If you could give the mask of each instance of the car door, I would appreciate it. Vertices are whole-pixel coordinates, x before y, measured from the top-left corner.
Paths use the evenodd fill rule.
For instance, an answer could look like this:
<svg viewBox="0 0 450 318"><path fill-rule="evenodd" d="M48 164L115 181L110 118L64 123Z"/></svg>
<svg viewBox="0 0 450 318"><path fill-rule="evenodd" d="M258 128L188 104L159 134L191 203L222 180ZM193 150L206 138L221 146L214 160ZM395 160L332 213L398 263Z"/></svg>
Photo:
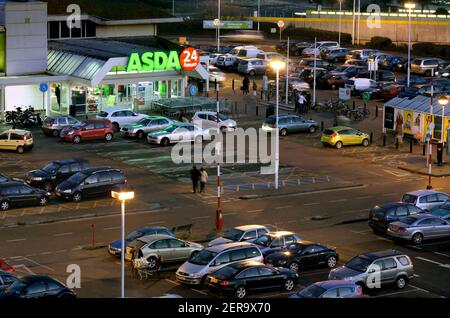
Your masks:
<svg viewBox="0 0 450 318"><path fill-rule="evenodd" d="M246 269L237 275L236 275L235 279L241 281L239 282L245 284L246 289L249 290L256 290L259 288L258 285L260 279L259 272L257 267L252 267L254 268L250 268Z"/></svg>
<svg viewBox="0 0 450 318"><path fill-rule="evenodd" d="M61 286L54 282L49 280L49 281L46 282L46 297L49 298L54 298L58 297L59 293L61 290L62 289Z"/></svg>
<svg viewBox="0 0 450 318"><path fill-rule="evenodd" d="M169 244L171 252L170 255L171 261L183 261L187 260L190 256L191 254L191 250L188 245L184 242L180 240L176 239L168 239Z"/></svg>
<svg viewBox="0 0 450 318"><path fill-rule="evenodd" d="M221 253L220 253L209 266L209 268L208 272L211 273L217 270L230 263L230 255L231 251L225 251Z"/></svg>
<svg viewBox="0 0 450 318"><path fill-rule="evenodd" d="M19 190L19 186L15 185L12 185L5 189L4 188L4 192L9 199L12 206L21 206L23 203L21 195Z"/></svg>
<svg viewBox="0 0 450 318"><path fill-rule="evenodd" d="M103 121L99 122L95 122L94 127L94 129L93 138L97 139L101 139L106 136L105 126L105 122Z"/></svg>
<svg viewBox="0 0 450 318"><path fill-rule="evenodd" d="M338 297L341 298L346 298L352 296L356 294L355 292L355 288L353 287L347 286L345 287L339 287L338 290Z"/></svg>
<svg viewBox="0 0 450 318"><path fill-rule="evenodd" d="M260 266L262 267L258 267L259 275L260 275L260 279L257 285L259 290L260 289L266 289L278 287L283 286L284 282L284 280L282 276L274 269L270 267L266 266Z"/></svg>
<svg viewBox="0 0 450 318"><path fill-rule="evenodd" d="M436 235L434 231L435 231L434 227L433 229L434 223L432 218L426 218L417 223L417 229L421 231L425 239L433 238Z"/></svg>
<svg viewBox="0 0 450 318"><path fill-rule="evenodd" d="M84 180L82 190L83 195L90 196L94 196L98 194L98 175L99 174L95 173L91 175Z"/></svg>
<svg viewBox="0 0 450 318"><path fill-rule="evenodd" d="M316 245L309 245L301 252L300 265L304 267L308 267L315 266L319 263L319 260Z"/></svg>
<svg viewBox="0 0 450 318"><path fill-rule="evenodd" d="M21 205L33 205L37 203L37 196L35 190L31 187L27 185L21 185L19 188L21 200Z"/></svg>
<svg viewBox="0 0 450 318"><path fill-rule="evenodd" d="M23 142L24 136L14 133L10 133L9 146L11 150L16 150L18 146L20 146Z"/></svg>
<svg viewBox="0 0 450 318"><path fill-rule="evenodd" d="M37 298L46 297L46 292L47 288L45 282L43 281L36 281L30 285L25 288L24 298Z"/></svg>
<svg viewBox="0 0 450 318"><path fill-rule="evenodd" d="M81 135L82 139L89 140L91 140L95 138L95 127L94 123L90 123L88 124L82 128Z"/></svg>
<svg viewBox="0 0 450 318"><path fill-rule="evenodd" d="M382 269L381 276L382 283L391 283L395 281L397 272L398 271L397 267L397 262L392 258L387 258L383 260L383 265Z"/></svg>
<svg viewBox="0 0 450 318"><path fill-rule="evenodd" d="M111 175L109 171L98 172L98 184L96 193L100 195L105 195L111 192L113 184L112 185L112 180Z"/></svg>
<svg viewBox="0 0 450 318"><path fill-rule="evenodd" d="M9 144L9 133L7 132L0 134L0 149L6 150L10 150L12 149Z"/></svg>
<svg viewBox="0 0 450 318"><path fill-rule="evenodd" d="M429 210L436 206L438 206L442 204L444 202L440 202L438 198L437 194L430 194L426 196L426 209Z"/></svg>
<svg viewBox="0 0 450 318"><path fill-rule="evenodd" d="M207 120L204 127L202 127L203 129L216 128L217 126L217 116L210 114L208 115L207 116Z"/></svg>
<svg viewBox="0 0 450 318"><path fill-rule="evenodd" d="M441 238L445 237L450 236L450 224L446 221L440 218L431 218L429 222L432 228L430 231L431 235L431 237L437 238Z"/></svg>
<svg viewBox="0 0 450 318"><path fill-rule="evenodd" d="M407 206L401 205L396 208L395 215L395 219L393 220L391 220L391 222L396 221L404 217L408 216L409 213L408 208Z"/></svg>
<svg viewBox="0 0 450 318"><path fill-rule="evenodd" d="M152 252L153 252L161 258L161 262L163 263L170 262L172 261L174 256L170 247L168 239L162 239L157 241L152 244Z"/></svg>

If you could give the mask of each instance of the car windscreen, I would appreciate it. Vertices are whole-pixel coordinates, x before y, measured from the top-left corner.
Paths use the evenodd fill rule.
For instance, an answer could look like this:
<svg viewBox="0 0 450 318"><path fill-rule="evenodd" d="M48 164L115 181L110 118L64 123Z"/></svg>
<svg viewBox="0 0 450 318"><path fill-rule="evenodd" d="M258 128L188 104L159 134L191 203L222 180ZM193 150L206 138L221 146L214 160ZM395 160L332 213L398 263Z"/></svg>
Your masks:
<svg viewBox="0 0 450 318"><path fill-rule="evenodd" d="M164 131L170 133L176 130L178 127L177 125L171 125L167 127L162 131Z"/></svg>
<svg viewBox="0 0 450 318"><path fill-rule="evenodd" d="M265 120L266 125L267 124L274 125L276 122L276 118L272 117L268 118Z"/></svg>
<svg viewBox="0 0 450 318"><path fill-rule="evenodd" d="M77 184L81 184L79 183L83 182L86 178L88 176L81 172L79 172L73 175L69 178L67 180L68 183Z"/></svg>
<svg viewBox="0 0 450 318"><path fill-rule="evenodd" d="M385 209L378 206L377 206L373 208L370 213L374 217L380 218L384 218L386 213L386 211Z"/></svg>
<svg viewBox="0 0 450 318"><path fill-rule="evenodd" d="M99 117L106 118L108 115L108 113L104 111L100 111L98 114Z"/></svg>
<svg viewBox="0 0 450 318"><path fill-rule="evenodd" d="M149 123L151 119L147 118L143 118L141 119L135 124L145 126Z"/></svg>
<svg viewBox="0 0 450 318"><path fill-rule="evenodd" d="M327 290L319 286L313 285L312 285L308 287L299 292L299 296L300 295L305 298L317 298L321 296L321 295Z"/></svg>
<svg viewBox="0 0 450 318"><path fill-rule="evenodd" d="M190 259L189 258L189 263L191 263L197 265L208 265L217 255L218 254L205 249L203 250L202 250L196 254Z"/></svg>
<svg viewBox="0 0 450 318"><path fill-rule="evenodd" d="M327 129L322 133L325 135L330 136L334 134L335 132L333 130Z"/></svg>
<svg viewBox="0 0 450 318"><path fill-rule="evenodd" d="M225 267L224 267L215 272L214 271L214 276L221 280L228 279L229 279L235 275L235 274L240 270L233 267L227 266Z"/></svg>
<svg viewBox="0 0 450 318"><path fill-rule="evenodd" d="M405 194L402 198L402 202L414 204L416 204L417 200L417 196L409 194Z"/></svg>
<svg viewBox="0 0 450 318"><path fill-rule="evenodd" d="M366 258L358 256L357 256L353 258L345 264L346 267L354 270L360 272L365 272L370 264L371 264L371 261Z"/></svg>
<svg viewBox="0 0 450 318"><path fill-rule="evenodd" d="M43 171L50 173L55 173L60 167L60 165L59 164L51 163L47 165L41 170L45 170Z"/></svg>
<svg viewBox="0 0 450 318"><path fill-rule="evenodd" d="M19 280L17 280L8 287L4 292L8 294L13 294L22 290L26 285L25 283Z"/></svg>
<svg viewBox="0 0 450 318"><path fill-rule="evenodd" d="M242 236L244 232L240 230L236 229L230 229L232 230L227 230L223 235L224 238L234 241L238 241Z"/></svg>
<svg viewBox="0 0 450 318"><path fill-rule="evenodd" d="M143 234L142 232L135 230L137 231L134 231L128 234L125 239L128 241L131 241L136 239L142 236Z"/></svg>

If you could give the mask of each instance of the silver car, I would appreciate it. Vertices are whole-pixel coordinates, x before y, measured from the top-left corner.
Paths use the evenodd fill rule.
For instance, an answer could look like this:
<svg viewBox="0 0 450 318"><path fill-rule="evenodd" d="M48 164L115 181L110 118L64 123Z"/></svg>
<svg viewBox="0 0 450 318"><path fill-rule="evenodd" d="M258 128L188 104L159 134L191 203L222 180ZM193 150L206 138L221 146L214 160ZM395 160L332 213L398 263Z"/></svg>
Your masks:
<svg viewBox="0 0 450 318"><path fill-rule="evenodd" d="M388 228L387 234L392 237L411 241L415 244L420 244L424 241L422 240L444 238L450 236L450 223L444 219L428 214L421 214L417 215L413 215L403 218L398 221L391 223Z"/></svg>
<svg viewBox="0 0 450 318"><path fill-rule="evenodd" d="M404 194L401 201L407 203L413 204L418 207L425 211L429 211L433 208L441 205L450 199L450 197L448 194L431 190L419 190L417 191L409 192Z"/></svg>
<svg viewBox="0 0 450 318"><path fill-rule="evenodd" d="M362 254L353 258L343 266L330 271L329 276L329 280L343 280L354 283L367 288L380 288L382 285L394 283L398 289L404 288L409 280L413 279L414 275L413 265L411 259L406 255L398 251L392 250L384 250L386 251L372 252Z"/></svg>
<svg viewBox="0 0 450 318"><path fill-rule="evenodd" d="M247 74L251 76L253 76L259 74L265 74L267 67L267 63L265 60L256 58L244 58L239 62L238 67L238 72L242 74Z"/></svg>
<svg viewBox="0 0 450 318"><path fill-rule="evenodd" d="M208 245L209 246L233 242L253 242L260 237L266 235L269 231L266 226L260 225L243 225L245 226L240 226L230 229L226 230L222 236L215 239L209 242Z"/></svg>
<svg viewBox="0 0 450 318"><path fill-rule="evenodd" d="M183 142L192 142L201 143L205 139L207 139L210 135L209 130L203 129L199 127L189 123L184 123L178 122L169 126L162 130L148 134L147 139L149 143L158 145L167 146L174 143Z"/></svg>
<svg viewBox="0 0 450 318"><path fill-rule="evenodd" d="M423 74L428 77L433 75L432 72L437 70L440 64L444 62L444 60L437 58L430 57L428 58L418 58L413 60L411 64L411 72L414 73L419 74Z"/></svg>
<svg viewBox="0 0 450 318"><path fill-rule="evenodd" d="M45 135L57 137L59 136L61 131L65 128L70 127L76 125L80 125L81 123L80 121L70 116L56 115L54 116L49 116L44 119L42 127L42 130Z"/></svg>
<svg viewBox="0 0 450 318"><path fill-rule="evenodd" d="M125 137L131 137L141 139L143 139L148 133L161 130L176 122L172 120L164 117L158 116L149 116L143 118L136 123L124 125L121 129L121 135Z"/></svg>

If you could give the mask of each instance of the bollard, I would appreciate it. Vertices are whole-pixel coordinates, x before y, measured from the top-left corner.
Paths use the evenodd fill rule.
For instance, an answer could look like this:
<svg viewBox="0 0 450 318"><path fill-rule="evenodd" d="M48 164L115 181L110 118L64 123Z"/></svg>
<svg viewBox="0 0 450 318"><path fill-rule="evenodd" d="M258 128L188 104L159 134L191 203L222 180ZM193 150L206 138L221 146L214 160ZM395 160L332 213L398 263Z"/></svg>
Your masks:
<svg viewBox="0 0 450 318"><path fill-rule="evenodd" d="M235 94L235 81L236 80L232 79L232 89Z"/></svg>
<svg viewBox="0 0 450 318"><path fill-rule="evenodd" d="M256 116L259 116L259 107L257 103L256 108Z"/></svg>
<svg viewBox="0 0 450 318"><path fill-rule="evenodd" d="M245 104L245 114L247 114L247 104Z"/></svg>
<svg viewBox="0 0 450 318"><path fill-rule="evenodd" d="M321 121L321 131L324 131L324 121Z"/></svg>
<svg viewBox="0 0 450 318"><path fill-rule="evenodd" d="M214 86L217 93L218 88L217 87L217 79L214 80Z"/></svg>
<svg viewBox="0 0 450 318"><path fill-rule="evenodd" d="M96 246L95 245L95 224L91 224L92 232L92 247Z"/></svg>
<svg viewBox="0 0 450 318"><path fill-rule="evenodd" d="M413 151L413 141L414 140L410 139L410 151L408 152L412 153Z"/></svg>
<svg viewBox="0 0 450 318"><path fill-rule="evenodd" d="M355 102L354 100L353 102L353 111L354 111L356 107Z"/></svg>
<svg viewBox="0 0 450 318"><path fill-rule="evenodd" d="M399 138L396 138L396 149L399 149Z"/></svg>
<svg viewBox="0 0 450 318"><path fill-rule="evenodd" d="M370 135L370 144L374 143L373 142L373 132L371 132Z"/></svg>
<svg viewBox="0 0 450 318"><path fill-rule="evenodd" d="M237 102L235 102L235 114L237 114L238 113L237 108Z"/></svg>
<svg viewBox="0 0 450 318"><path fill-rule="evenodd" d="M387 135L383 134L383 147L387 146L386 145L386 136Z"/></svg>
<svg viewBox="0 0 450 318"><path fill-rule="evenodd" d="M378 118L378 104L376 107L375 114L375 118Z"/></svg>
<svg viewBox="0 0 450 318"><path fill-rule="evenodd" d="M425 156L426 154L426 146L427 145L423 144L422 155Z"/></svg>

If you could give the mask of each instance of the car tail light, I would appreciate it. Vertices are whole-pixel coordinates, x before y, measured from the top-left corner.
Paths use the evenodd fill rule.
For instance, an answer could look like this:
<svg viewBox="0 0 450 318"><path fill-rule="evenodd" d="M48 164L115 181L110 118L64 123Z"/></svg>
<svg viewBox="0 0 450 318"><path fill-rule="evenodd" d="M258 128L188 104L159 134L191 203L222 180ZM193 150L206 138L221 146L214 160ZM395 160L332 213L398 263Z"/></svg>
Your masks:
<svg viewBox="0 0 450 318"><path fill-rule="evenodd" d="M23 140L26 141L27 139L26 135L25 137L24 135Z"/></svg>
<svg viewBox="0 0 450 318"><path fill-rule="evenodd" d="M221 281L218 283L222 286L228 286L229 285L229 281Z"/></svg>
<svg viewBox="0 0 450 318"><path fill-rule="evenodd" d="M362 289L359 285L357 289L357 294L360 295L362 295L363 294Z"/></svg>
<svg viewBox="0 0 450 318"><path fill-rule="evenodd" d="M406 232L406 228L402 227L398 227L397 230L397 232L402 233Z"/></svg>
<svg viewBox="0 0 450 318"><path fill-rule="evenodd" d="M272 128L276 128L276 125L272 125Z"/></svg>
<svg viewBox="0 0 450 318"><path fill-rule="evenodd" d="M332 132L334 133L330 136L333 138L337 136L337 133L336 132Z"/></svg>

